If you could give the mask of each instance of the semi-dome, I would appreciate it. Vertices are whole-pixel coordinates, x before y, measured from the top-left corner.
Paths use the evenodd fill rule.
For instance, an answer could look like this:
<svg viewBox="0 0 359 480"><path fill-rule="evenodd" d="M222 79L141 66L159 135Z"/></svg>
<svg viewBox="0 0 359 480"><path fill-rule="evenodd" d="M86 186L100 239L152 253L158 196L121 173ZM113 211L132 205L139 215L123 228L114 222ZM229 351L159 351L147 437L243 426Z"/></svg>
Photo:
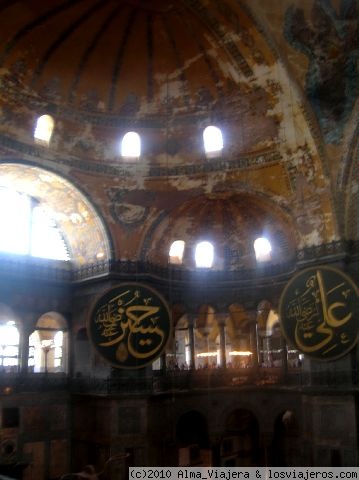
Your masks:
<svg viewBox="0 0 359 480"><path fill-rule="evenodd" d="M254 268L257 264L254 243L259 238L264 238L268 240L272 248L270 256L266 260L273 264L285 263L293 259L296 239L291 228L291 221L285 212L267 200L246 194L235 194L227 192L222 192L209 195L196 197L176 208L162 220L152 234L146 239L150 246L146 248L148 261L165 264L169 261L177 265L189 268L195 268L195 256L196 246L201 242L209 242L213 247L214 258L213 269L230 270ZM182 259L175 257L172 261L169 257L171 244L177 241L183 241L183 255Z"/></svg>

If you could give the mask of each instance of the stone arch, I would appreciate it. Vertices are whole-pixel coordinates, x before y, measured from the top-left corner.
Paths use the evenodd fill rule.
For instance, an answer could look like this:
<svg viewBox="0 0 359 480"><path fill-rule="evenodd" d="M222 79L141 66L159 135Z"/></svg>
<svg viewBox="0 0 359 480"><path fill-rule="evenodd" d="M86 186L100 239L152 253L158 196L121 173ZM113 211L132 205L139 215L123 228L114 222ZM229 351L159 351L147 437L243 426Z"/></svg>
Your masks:
<svg viewBox="0 0 359 480"><path fill-rule="evenodd" d="M55 311L51 311L43 314L39 317L29 338L29 355L28 364L30 369L36 373L66 373L68 369L68 345L69 341L68 336L68 323L64 316L60 313Z"/></svg>
<svg viewBox="0 0 359 480"><path fill-rule="evenodd" d="M220 464L224 467L248 467L259 466L261 454L260 447L260 429L258 420L252 410L242 407L238 407L228 412L223 425L223 432L220 447Z"/></svg>
<svg viewBox="0 0 359 480"><path fill-rule="evenodd" d="M359 240L359 166L359 127L358 125L353 133L352 140L349 147L349 153L345 162L339 187L340 187L342 199L338 199L340 203L342 201L344 209L344 217L342 221L343 222L344 236L346 240Z"/></svg>
<svg viewBox="0 0 359 480"><path fill-rule="evenodd" d="M298 418L296 412L290 408L281 410L276 416L274 420L272 442L269 449L270 465L274 467L285 467L294 466L297 458L298 458L299 430Z"/></svg>
<svg viewBox="0 0 359 480"><path fill-rule="evenodd" d="M99 213L81 190L61 175L37 166L23 163L0 163L0 173L2 180L2 184L35 198L48 209L52 212L54 219L65 238L70 250L71 261L74 265L79 267L83 265L110 260L112 253L111 239L104 222Z"/></svg>

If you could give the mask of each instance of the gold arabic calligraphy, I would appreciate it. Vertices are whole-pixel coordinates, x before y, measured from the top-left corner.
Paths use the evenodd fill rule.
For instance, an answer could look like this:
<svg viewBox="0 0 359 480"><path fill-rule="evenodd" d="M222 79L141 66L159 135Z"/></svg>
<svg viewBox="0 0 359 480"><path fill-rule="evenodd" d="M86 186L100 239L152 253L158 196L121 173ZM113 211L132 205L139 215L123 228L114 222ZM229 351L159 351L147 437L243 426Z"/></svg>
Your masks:
<svg viewBox="0 0 359 480"><path fill-rule="evenodd" d="M95 317L95 321L100 331L100 335L106 340L98 344L102 347L109 347L119 344L117 351L118 352L117 359L125 359L128 353L137 359L145 359L154 355L162 348L166 337L165 333L158 325L160 306L150 305L152 298L141 298L140 290L135 290L132 294L131 290L127 290L111 299L107 304L102 306L96 311Z"/></svg>
<svg viewBox="0 0 359 480"><path fill-rule="evenodd" d="M346 282L342 281L338 283L327 291L322 271L316 269L316 272L308 278L305 284L305 290L302 294L298 289L295 291L296 297L287 304L286 313L287 318L295 321L295 332L294 330L295 343L300 350L305 353L321 352L322 357L342 344L343 345L349 342L348 333L339 330L351 320L353 314L348 310L346 301L351 294L351 290Z"/></svg>

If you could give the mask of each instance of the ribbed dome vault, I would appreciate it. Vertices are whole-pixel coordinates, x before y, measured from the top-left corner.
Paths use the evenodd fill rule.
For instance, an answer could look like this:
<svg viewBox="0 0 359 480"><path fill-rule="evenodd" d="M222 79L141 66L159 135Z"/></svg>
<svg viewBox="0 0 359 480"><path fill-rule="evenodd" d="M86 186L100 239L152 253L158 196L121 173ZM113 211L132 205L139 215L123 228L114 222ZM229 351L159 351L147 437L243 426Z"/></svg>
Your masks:
<svg viewBox="0 0 359 480"><path fill-rule="evenodd" d="M193 248L197 240L214 240L216 255L215 269L253 268L255 264L253 240L269 231L274 249L273 262L286 261L296 248L330 241L337 237L332 214L332 203L317 142L318 136L301 94L274 48L260 10L250 1L218 0L16 0L0 2L0 145L4 151L4 161L35 165L74 180L95 204L108 226L116 258L149 260L167 266L169 246L176 238L186 241L185 266L193 267ZM203 133L209 124L221 128L224 149L211 156L204 154ZM51 115L54 125L51 139L46 146L34 139L34 126L42 114ZM139 158L131 159L121 154L121 142L128 131L135 131L142 140Z"/></svg>
<svg viewBox="0 0 359 480"><path fill-rule="evenodd" d="M176 240L183 240L186 244L183 262L184 267L193 268L195 264L194 259L194 248L197 243L204 240L209 241L213 244L215 252L214 269L237 269L254 267L256 263L253 243L256 238L264 236L268 238L272 245L272 263L283 263L293 258L295 243L295 239L287 216L283 211L264 199L246 194L230 194L224 193L197 197L185 203L175 210L158 225L151 238L148 239L148 261L159 263L167 263L171 243Z"/></svg>
<svg viewBox="0 0 359 480"><path fill-rule="evenodd" d="M162 0L140 1L134 0L55 0L48 2L41 0L4 2L0 12L0 22L3 41L0 56L0 65L13 71L39 101L51 101L55 106L59 104L85 111L135 116L167 114L169 109L187 113L219 109L224 97L231 96L233 82L252 76L250 61L265 62L264 55L257 47L249 49L249 40L244 29L248 17L237 6L234 12L230 6L217 1L183 0L172 1ZM227 32L233 30L236 36L235 41L242 41L243 52L239 51L238 46Z"/></svg>

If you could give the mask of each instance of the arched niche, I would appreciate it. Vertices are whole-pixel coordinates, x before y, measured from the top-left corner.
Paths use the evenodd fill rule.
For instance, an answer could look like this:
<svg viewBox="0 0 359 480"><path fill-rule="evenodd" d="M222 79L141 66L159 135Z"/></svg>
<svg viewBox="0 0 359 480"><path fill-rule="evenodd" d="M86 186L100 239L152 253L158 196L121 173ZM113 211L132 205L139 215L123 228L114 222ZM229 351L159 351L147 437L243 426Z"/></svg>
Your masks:
<svg viewBox="0 0 359 480"><path fill-rule="evenodd" d="M68 325L66 320L59 312L47 312L41 316L37 321L34 330L29 338L29 349L28 366L30 371L36 373L67 373L68 367Z"/></svg>
<svg viewBox="0 0 359 480"><path fill-rule="evenodd" d="M298 241L296 229L291 218L286 211L268 198L255 194L227 192L221 192L208 195L200 195L175 206L168 214L157 219L144 239L142 248L141 257L153 263L168 264L171 246L175 240L180 239L185 243L181 267L188 269L198 269L195 259L196 247L200 242L209 242L213 247L213 264L205 267L214 270L237 270L258 268L253 244L256 238L266 236L272 245L271 260L265 263L277 264L285 264L293 260Z"/></svg>
<svg viewBox="0 0 359 480"><path fill-rule="evenodd" d="M251 411L243 408L239 408L229 413L225 421L224 431L220 447L220 452L221 466L226 467L251 467L258 466L260 462L261 451L260 453L259 424L257 418Z"/></svg>
<svg viewBox="0 0 359 480"><path fill-rule="evenodd" d="M299 432L298 421L294 411L290 408L282 411L276 416L274 424L272 441L269 453L270 461L270 465L274 467L284 467L295 466L298 457L299 441Z"/></svg>
<svg viewBox="0 0 359 480"><path fill-rule="evenodd" d="M67 245L69 246L71 262L77 267L99 261L105 261L110 259L110 239L106 231L104 222L94 207L77 187L66 179L52 172L36 166L18 163L0 163L0 185L25 194L33 198L48 211L66 240Z"/></svg>
<svg viewBox="0 0 359 480"><path fill-rule="evenodd" d="M182 415L178 420L176 426L176 444L178 448L178 466L194 466L203 464L203 457L208 455L210 444L209 440L207 420L203 414L195 410L190 410Z"/></svg>

